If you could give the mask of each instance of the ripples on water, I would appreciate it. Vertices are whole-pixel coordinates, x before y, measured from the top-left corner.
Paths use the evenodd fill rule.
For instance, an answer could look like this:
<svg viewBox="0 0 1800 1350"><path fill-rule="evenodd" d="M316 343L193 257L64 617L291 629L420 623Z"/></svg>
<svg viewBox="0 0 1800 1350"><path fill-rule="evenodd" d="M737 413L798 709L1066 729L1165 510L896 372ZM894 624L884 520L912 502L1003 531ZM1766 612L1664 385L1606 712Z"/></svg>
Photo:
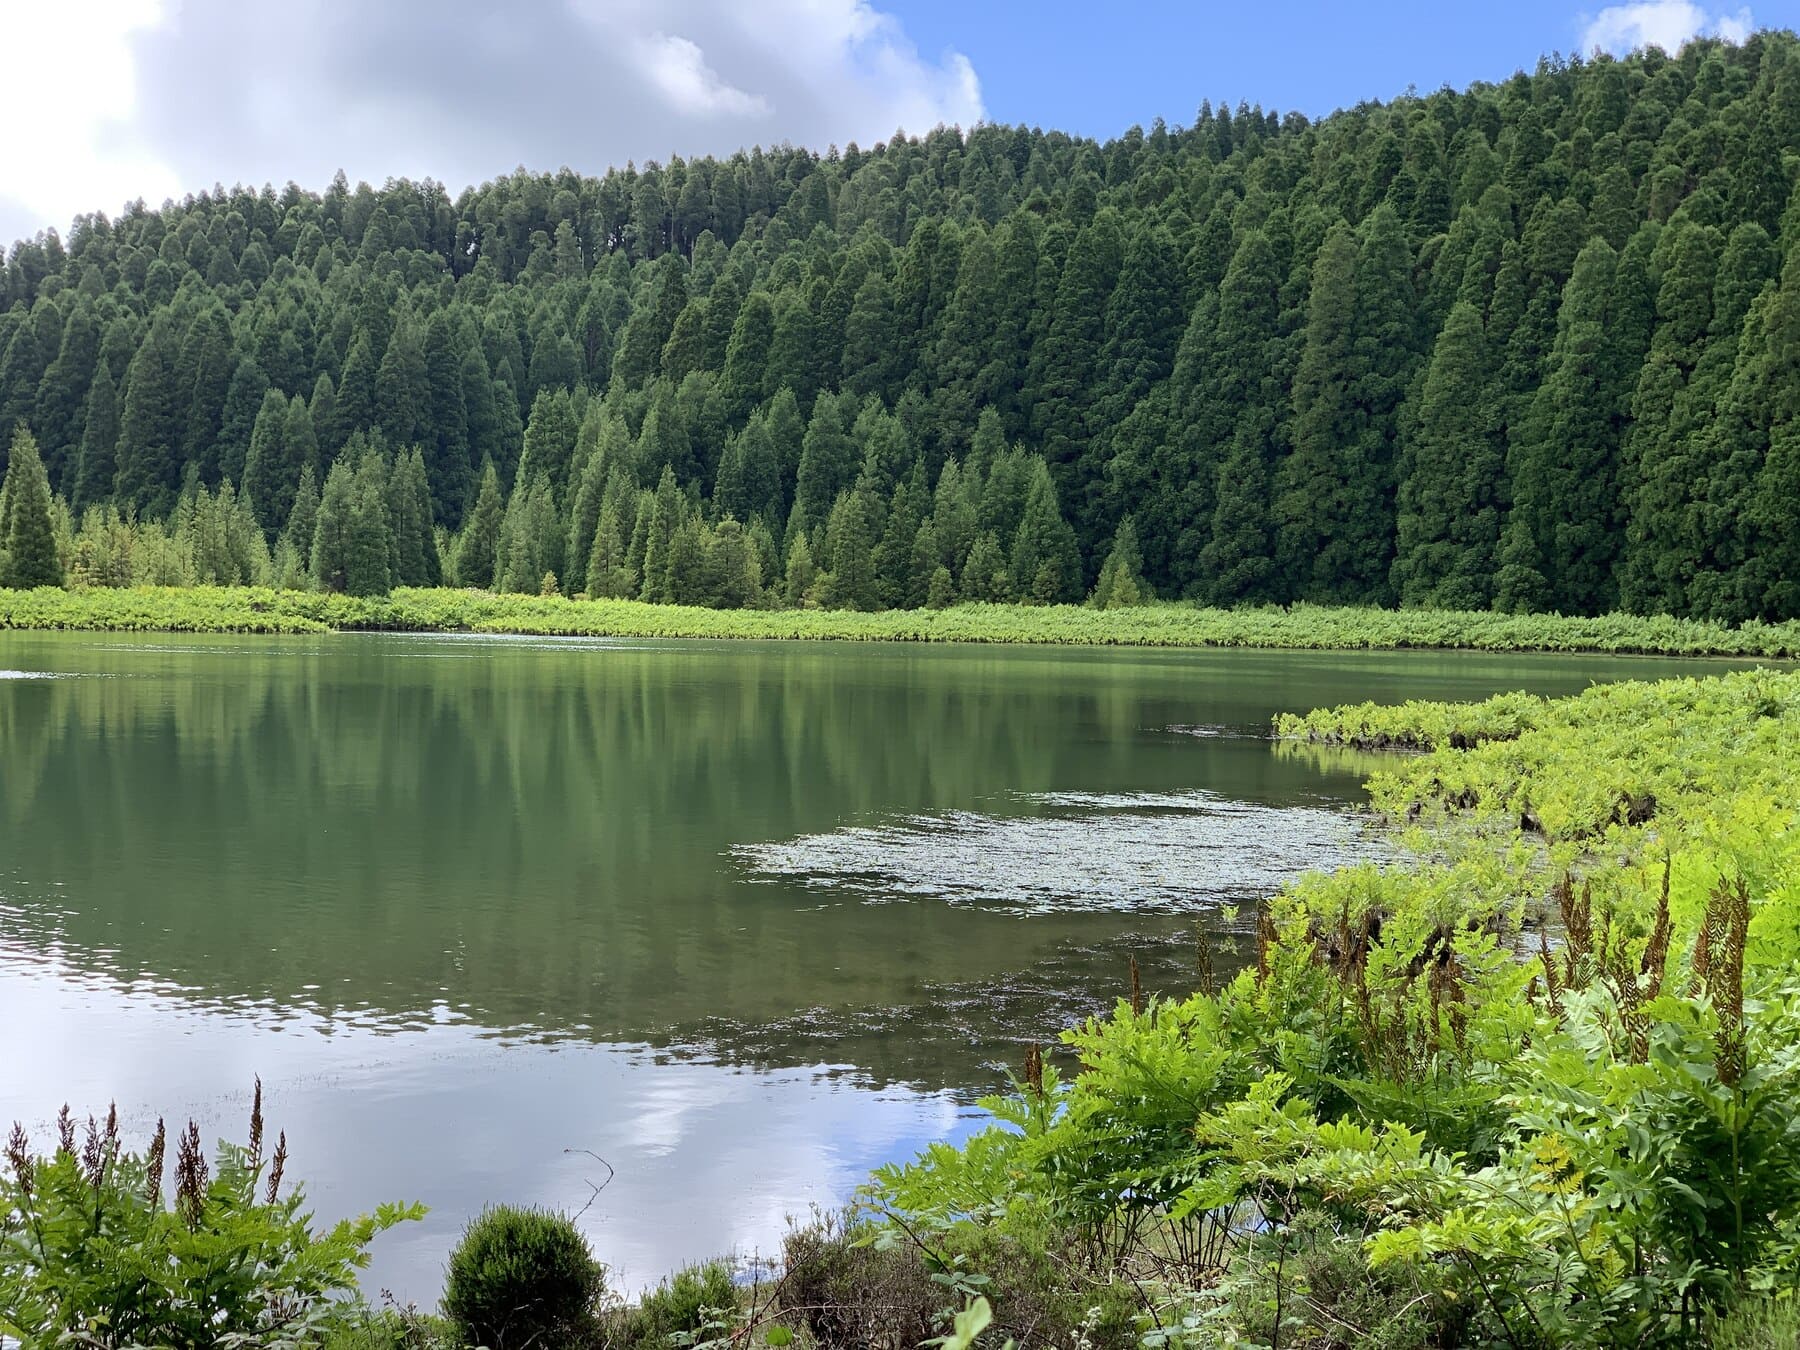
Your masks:
<svg viewBox="0 0 1800 1350"><path fill-rule="evenodd" d="M1096 911L1177 914L1268 894L1327 857L1337 863L1386 858L1391 850L1358 819L1339 808L1259 805L1200 790L1176 793L1019 793L1016 801L1041 808L1041 815L1003 816L965 811L904 815L779 842L742 845L731 851L753 880L784 881L873 903L918 898L1013 909L1023 914Z"/></svg>

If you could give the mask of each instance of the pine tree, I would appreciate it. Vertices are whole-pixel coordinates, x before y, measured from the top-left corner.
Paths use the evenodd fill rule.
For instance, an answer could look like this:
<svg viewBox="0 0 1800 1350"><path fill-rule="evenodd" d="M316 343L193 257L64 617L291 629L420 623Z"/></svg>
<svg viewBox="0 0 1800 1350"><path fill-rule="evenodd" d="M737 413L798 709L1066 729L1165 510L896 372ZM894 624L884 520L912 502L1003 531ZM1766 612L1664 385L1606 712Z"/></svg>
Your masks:
<svg viewBox="0 0 1800 1350"><path fill-rule="evenodd" d="M879 584L874 565L874 510L868 489L860 487L840 495L831 512L826 529L826 554L829 574L828 603L830 607L858 610L875 610L880 604Z"/></svg>
<svg viewBox="0 0 1800 1350"><path fill-rule="evenodd" d="M174 377L178 353L172 324L165 311L157 316L132 359L125 382L117 450L117 496L147 516L163 516L173 504L179 482L179 451L183 436L182 415L186 408Z"/></svg>
<svg viewBox="0 0 1800 1350"><path fill-rule="evenodd" d="M182 455L184 462L198 465L202 479L211 483L219 480L217 441L234 364L230 323L223 306L214 302L197 316L184 339L176 372L178 386L186 388L188 394Z"/></svg>
<svg viewBox="0 0 1800 1350"><path fill-rule="evenodd" d="M793 534L786 561L782 598L785 607L792 609L802 608L808 603L817 577L817 570L805 533L797 532Z"/></svg>
<svg viewBox="0 0 1800 1350"><path fill-rule="evenodd" d="M669 576L670 550L675 532L686 515L672 470L664 466L652 499L641 566L637 569L641 578L639 598L652 603L669 603Z"/></svg>
<svg viewBox="0 0 1800 1350"><path fill-rule="evenodd" d="M375 422L391 445L405 445L423 442L430 431L428 424L431 396L428 372L421 340L411 319L402 318L397 324L380 363L374 383L374 402Z"/></svg>
<svg viewBox="0 0 1800 1350"><path fill-rule="evenodd" d="M798 467L793 517L788 529L810 532L822 526L838 496L855 478L857 466L857 447L846 430L839 400L826 396L816 400L805 434Z"/></svg>
<svg viewBox="0 0 1800 1350"><path fill-rule="evenodd" d="M516 484L501 527L497 555L500 572L495 589L522 594L538 594L543 575L552 571L560 578L564 571L562 553L565 537L547 477L540 472Z"/></svg>
<svg viewBox="0 0 1800 1350"><path fill-rule="evenodd" d="M484 463L474 504L465 522L456 555L456 569L458 585L491 590L495 585L499 540L505 509L497 473L491 459Z"/></svg>
<svg viewBox="0 0 1800 1350"><path fill-rule="evenodd" d="M318 506L313 540L310 551L310 565L314 584L321 590L343 592L346 588L353 546L352 539L357 496L354 470L348 459L340 458L331 468Z"/></svg>
<svg viewBox="0 0 1800 1350"><path fill-rule="evenodd" d="M740 422L762 396L767 363L775 332L774 308L767 293L759 290L749 293L735 322L726 352L720 388L733 421Z"/></svg>
<svg viewBox="0 0 1800 1350"><path fill-rule="evenodd" d="M585 589L592 598L628 598L636 593L636 580L631 574L627 564L622 522L617 503L608 499L601 511L588 556L585 577Z"/></svg>
<svg viewBox="0 0 1800 1350"><path fill-rule="evenodd" d="M386 467L380 454L371 451L362 455L355 477L348 536L348 551L343 563L344 591L350 595L367 596L386 594L393 582L390 561L393 550L387 508Z"/></svg>
<svg viewBox="0 0 1800 1350"><path fill-rule="evenodd" d="M270 388L266 393L252 433L243 479L244 489L251 499L266 533L271 536L283 524L292 506L292 494L298 480L299 462L288 446L289 401L278 389Z"/></svg>
<svg viewBox="0 0 1800 1350"><path fill-rule="evenodd" d="M1641 354L1632 350L1634 336L1622 312L1617 255L1603 239L1594 239L1582 250L1564 294L1549 369L1516 444L1512 469L1513 515L1531 535L1531 554L1548 587L1547 601L1561 612L1598 613L1616 602L1613 567L1618 547L1622 510L1619 498L1620 445L1633 381ZM1535 606L1526 592L1502 590L1503 608ZM1510 561L1526 563L1523 537Z"/></svg>
<svg viewBox="0 0 1800 1350"><path fill-rule="evenodd" d="M975 539L965 560L961 584L961 597L964 601L1003 603L1014 598L1010 570L1004 551L993 531L984 531Z"/></svg>
<svg viewBox="0 0 1800 1350"><path fill-rule="evenodd" d="M1071 249L1060 280L1040 363L1031 376L1034 393L1033 427L1061 496L1068 501L1079 534L1090 534L1101 511L1102 465L1088 452L1097 429L1089 415L1105 343L1107 303L1119 273L1122 249L1117 216L1106 210L1081 232Z"/></svg>
<svg viewBox="0 0 1800 1350"><path fill-rule="evenodd" d="M1403 442L1399 475L1396 559L1392 571L1393 584L1404 605L1482 610L1491 604L1502 523L1503 457L1493 425L1488 342L1480 313L1474 305L1462 300L1452 308L1430 359L1412 429Z"/></svg>
<svg viewBox="0 0 1800 1350"><path fill-rule="evenodd" d="M293 549L298 566L303 570L310 571L311 548L317 525L321 502L314 465L310 461L303 466L293 505L281 538Z"/></svg>
<svg viewBox="0 0 1800 1350"><path fill-rule="evenodd" d="M1095 588L1088 603L1098 610L1134 606L1147 602L1151 597L1142 578L1142 558L1132 517L1126 516L1116 530L1111 550L1101 568Z"/></svg>
<svg viewBox="0 0 1800 1350"><path fill-rule="evenodd" d="M1719 258L1718 234L1685 219L1670 223L1658 245L1662 273L1656 302L1657 328L1648 357L1637 376L1631 404L1632 424L1623 443L1623 486L1629 517L1619 569L1622 606L1639 613L1680 613L1686 609L1688 584L1699 564L1699 541L1690 537L1692 493L1701 475L1696 456L1702 440L1689 387L1706 346Z"/></svg>
<svg viewBox="0 0 1800 1350"><path fill-rule="evenodd" d="M84 300L75 305L63 327L58 353L44 373L36 392L35 412L31 419L52 485L71 485L78 471L78 459L91 387L96 381L101 334L92 303Z"/></svg>
<svg viewBox="0 0 1800 1350"><path fill-rule="evenodd" d="M568 487L568 473L580 427L567 389L557 389L541 392L534 401L526 426L519 466L519 476L527 480L540 472L544 475L556 500L561 501Z"/></svg>
<svg viewBox="0 0 1800 1350"><path fill-rule="evenodd" d="M76 511L110 500L113 494L116 468L115 457L119 426L115 386L103 363L97 371L90 389L71 504Z"/></svg>
<svg viewBox="0 0 1800 1350"><path fill-rule="evenodd" d="M216 446L218 469L221 479L243 484L254 427L269 389L269 381L259 365L247 356L236 364L222 410Z"/></svg>
<svg viewBox="0 0 1800 1350"><path fill-rule="evenodd" d="M1042 460L1034 461L1023 514L1014 537L1010 560L1014 589L1021 598L1039 604L1070 603L1081 595L1080 560L1075 533L1062 516L1047 466Z"/></svg>
<svg viewBox="0 0 1800 1350"><path fill-rule="evenodd" d="M491 422L491 383L484 365L477 371L467 369L472 364L480 364L479 350L471 340L466 342L448 310L439 310L427 324L424 348L426 402L420 437L427 463L427 478L433 486L433 511L450 525L459 524L474 482L469 394L478 388L486 394L489 406L482 410L484 422ZM492 446L481 447L491 455Z"/></svg>
<svg viewBox="0 0 1800 1350"><path fill-rule="evenodd" d="M0 492L5 511L0 516L0 586L16 589L63 585L63 570L55 539L52 498L47 473L32 434L21 424L13 433L4 484Z"/></svg>
<svg viewBox="0 0 1800 1350"><path fill-rule="evenodd" d="M1275 507L1277 564L1286 592L1303 599L1332 603L1367 582L1351 573L1348 531L1357 525L1351 508L1365 505L1353 495L1355 479L1371 468L1360 462L1366 417L1354 394L1362 372L1356 340L1358 250L1351 227L1339 220L1327 234L1313 263L1305 340L1293 390L1292 450L1277 470Z"/></svg>

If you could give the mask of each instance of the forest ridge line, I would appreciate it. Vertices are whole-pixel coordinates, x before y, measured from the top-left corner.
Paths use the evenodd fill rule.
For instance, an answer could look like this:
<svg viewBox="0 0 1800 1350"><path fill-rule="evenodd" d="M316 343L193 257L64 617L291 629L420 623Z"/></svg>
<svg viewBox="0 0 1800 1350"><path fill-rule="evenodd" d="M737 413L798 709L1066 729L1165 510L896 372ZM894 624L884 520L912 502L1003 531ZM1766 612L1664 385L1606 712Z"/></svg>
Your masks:
<svg viewBox="0 0 1800 1350"><path fill-rule="evenodd" d="M1019 127L977 126L823 156L788 147L585 176L517 173L451 198L435 183L219 191L16 244L0 274L0 427L28 426L41 457L57 579L296 584L367 591L434 582L711 604L905 608L967 600L1187 597L1219 605L1299 601L1782 620L1800 614L1800 456L1793 411L1800 337L1798 43L1786 32L1613 58L1546 62L1511 79L1307 118L1204 106L1192 126L1136 130L1105 144ZM325 515L341 524L324 564L313 556Z"/></svg>

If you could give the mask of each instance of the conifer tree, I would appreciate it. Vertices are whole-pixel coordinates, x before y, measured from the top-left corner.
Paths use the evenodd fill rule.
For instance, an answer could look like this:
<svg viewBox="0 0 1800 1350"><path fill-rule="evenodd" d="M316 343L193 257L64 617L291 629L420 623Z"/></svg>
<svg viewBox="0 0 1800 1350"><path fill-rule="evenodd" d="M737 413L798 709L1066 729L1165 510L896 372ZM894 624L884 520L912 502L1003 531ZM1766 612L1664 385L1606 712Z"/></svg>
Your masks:
<svg viewBox="0 0 1800 1350"><path fill-rule="evenodd" d="M1089 603L1096 609L1109 609L1139 605L1151 598L1142 579L1142 560L1134 524L1128 515L1120 523L1116 530L1112 547L1102 567Z"/></svg>
<svg viewBox="0 0 1800 1350"><path fill-rule="evenodd" d="M478 491L458 542L456 558L457 581L461 586L487 589L495 587L499 541L505 510L497 473L491 459L483 463Z"/></svg>
<svg viewBox="0 0 1800 1350"><path fill-rule="evenodd" d="M322 590L342 592L346 589L351 556L353 549L352 538L357 495L354 469L348 459L340 458L330 469L317 511L314 535L310 551L310 565L315 586Z"/></svg>
<svg viewBox="0 0 1800 1350"><path fill-rule="evenodd" d="M826 552L829 565L828 603L831 607L858 610L874 610L880 606L880 593L874 563L874 512L868 488L859 487L841 495L833 507L826 529Z"/></svg>
<svg viewBox="0 0 1800 1350"><path fill-rule="evenodd" d="M374 421L391 445L404 445L423 441L430 432L428 424L431 390L422 342L411 319L403 317L396 325L378 368L374 384Z"/></svg>
<svg viewBox="0 0 1800 1350"><path fill-rule="evenodd" d="M1079 598L1081 591L1080 562L1075 532L1063 518L1047 466L1042 460L1034 461L1023 513L1015 534L1010 559L1014 590L1022 599L1041 604L1067 603Z"/></svg>
<svg viewBox="0 0 1800 1350"><path fill-rule="evenodd" d="M807 604L817 577L817 569L804 531L795 531L792 536L785 567L782 598L785 607L798 610Z"/></svg>
<svg viewBox="0 0 1800 1350"><path fill-rule="evenodd" d="M433 512L452 525L460 520L473 486L470 393L477 388L487 395L488 406L482 410L485 421L491 421L491 384L485 368L465 373L468 366L479 361L479 350L472 341L465 340L449 310L438 310L427 323L424 343L425 409L420 430L429 483L434 484Z"/></svg>
<svg viewBox="0 0 1800 1350"><path fill-rule="evenodd" d="M588 556L585 577L585 589L592 598L627 598L636 594L636 580L631 574L627 563L622 524L617 501L607 500L601 511Z"/></svg>
<svg viewBox="0 0 1800 1350"><path fill-rule="evenodd" d="M1482 610L1491 604L1502 523L1503 456L1493 426L1489 384L1489 348L1481 314L1473 304L1460 300L1450 311L1427 368L1413 428L1403 442L1399 471L1397 553L1391 577L1403 605Z"/></svg>
<svg viewBox="0 0 1800 1350"><path fill-rule="evenodd" d="M670 595L669 569L671 548L675 532L686 515L672 470L664 466L652 499L641 566L638 570L641 577L640 599L654 603L668 603Z"/></svg>
<svg viewBox="0 0 1800 1350"><path fill-rule="evenodd" d="M182 414L186 409L176 381L175 369L178 355L172 322L166 312L157 314L132 360L125 381L117 449L117 495L122 501L134 505L146 516L162 516L173 505L179 480L179 450L183 437Z"/></svg>
<svg viewBox="0 0 1800 1350"><path fill-rule="evenodd" d="M321 502L314 465L309 461L303 466L292 508L282 534L283 540L293 549L297 564L303 570L310 571L311 547L317 528L318 516Z"/></svg>
<svg viewBox="0 0 1800 1350"><path fill-rule="evenodd" d="M961 583L961 597L964 601L1003 603L1014 598L1010 572L1005 554L994 532L984 530L974 541L965 561Z"/></svg>
<svg viewBox="0 0 1800 1350"><path fill-rule="evenodd" d="M0 494L5 509L0 514L0 586L17 589L62 585L64 576L54 534L52 498L47 473L32 434L21 424L12 435L4 484Z"/></svg>
<svg viewBox="0 0 1800 1350"><path fill-rule="evenodd" d="M297 485L301 461L287 443L290 401L276 388L266 390L263 404L255 422L243 475L243 484L254 505L266 533L272 535L284 523L291 508L293 491Z"/></svg>
<svg viewBox="0 0 1800 1350"><path fill-rule="evenodd" d="M86 411L71 504L77 511L110 499L113 495L115 474L115 454L119 428L115 385L103 364L94 377Z"/></svg>
<svg viewBox="0 0 1800 1350"><path fill-rule="evenodd" d="M1620 535L1619 467L1620 445L1638 353L1634 353L1617 281L1619 258L1603 239L1593 239L1582 250L1564 294L1548 372L1516 444L1511 474L1514 516L1531 539L1532 566L1545 578L1548 602L1563 613L1596 613L1611 607L1617 596L1612 573ZM1501 603L1506 608L1534 608L1537 603L1529 589L1502 590ZM1523 532L1508 562L1527 564Z"/></svg>
<svg viewBox="0 0 1800 1350"><path fill-rule="evenodd" d="M386 594L393 582L391 563L393 548L387 505L387 470L381 454L373 449L363 454L355 475L348 541L348 550L343 562L344 590L350 595L367 596Z"/></svg>
<svg viewBox="0 0 1800 1350"><path fill-rule="evenodd" d="M254 427L269 389L268 378L254 360L245 357L237 363L228 387L216 443L216 457L220 478L243 484Z"/></svg>

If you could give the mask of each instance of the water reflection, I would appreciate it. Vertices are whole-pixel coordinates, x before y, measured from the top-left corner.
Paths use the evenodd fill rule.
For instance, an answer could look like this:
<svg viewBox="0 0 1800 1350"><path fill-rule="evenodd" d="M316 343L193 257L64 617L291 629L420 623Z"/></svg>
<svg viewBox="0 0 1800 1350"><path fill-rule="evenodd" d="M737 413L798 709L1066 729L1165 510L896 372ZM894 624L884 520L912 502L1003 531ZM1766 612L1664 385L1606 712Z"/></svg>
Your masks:
<svg viewBox="0 0 1800 1350"><path fill-rule="evenodd" d="M0 1023L10 1030L0 1114L43 1122L64 1099L85 1112L116 1096L132 1122L195 1113L212 1133L236 1132L251 1076L260 1072L324 1214L402 1197L434 1205L433 1226L385 1245L372 1280L429 1300L449 1233L490 1199L580 1206L597 1151L621 1173L587 1217L603 1255L638 1279L730 1246L770 1244L791 1207L842 1196L867 1167L962 1126L960 1112L1031 1042L1112 1003L1135 957L1150 987L1180 992L1192 982L1194 925L1293 871L1371 847L1334 808L1357 802L1360 762L1273 754L1263 733L1273 712L1361 698L1470 697L1506 688L1574 690L1592 679L1676 669L1673 663L1405 654L1009 650L780 643L606 643L364 636L236 639L0 634Z"/></svg>
<svg viewBox="0 0 1800 1350"><path fill-rule="evenodd" d="M288 1014L278 1021L206 1015L172 992L143 987L99 993L87 978L47 962L30 971L0 952L0 1023L30 1032L11 1039L7 1074L28 1083L58 1083L69 1100L99 1109L116 1099L127 1135L141 1147L160 1115L199 1119L205 1138L243 1138L253 1074L264 1076L269 1120L286 1131L312 1206L325 1219L354 1213L381 1199L422 1199L432 1213L379 1239L364 1287L428 1304L436 1299L445 1255L467 1217L497 1198L576 1211L618 1288L641 1289L683 1262L716 1254L776 1251L790 1212L839 1203L874 1165L971 1128L967 1110L946 1093L871 1090L842 1065L759 1072L675 1059L640 1046L501 1044L455 1022L395 1035ZM53 1137L50 1110L25 1114L38 1139Z"/></svg>

